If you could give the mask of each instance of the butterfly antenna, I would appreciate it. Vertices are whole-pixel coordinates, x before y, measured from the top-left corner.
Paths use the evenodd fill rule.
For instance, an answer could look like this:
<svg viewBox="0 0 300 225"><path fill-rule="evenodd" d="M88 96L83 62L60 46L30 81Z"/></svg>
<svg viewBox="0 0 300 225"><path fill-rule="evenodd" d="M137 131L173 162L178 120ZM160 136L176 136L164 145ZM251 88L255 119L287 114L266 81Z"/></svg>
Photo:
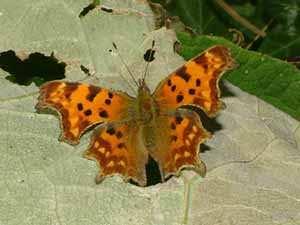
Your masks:
<svg viewBox="0 0 300 225"><path fill-rule="evenodd" d="M119 52L117 47L115 43L114 42L112 43L115 50L116 50L119 57L121 61L125 67L129 74L131 78L137 87L139 87L139 85L137 81L134 76L130 70L128 66L125 62L123 58ZM127 83L129 83L125 77L123 77L124 81L125 79ZM130 86L132 87L131 84Z"/></svg>
<svg viewBox="0 0 300 225"><path fill-rule="evenodd" d="M148 70L149 65L151 61L152 62L155 58L154 56L155 52L154 48L155 44L155 42L153 39L152 43L152 47L146 51L146 53L144 55L144 59L147 63L146 64L145 70L142 78L142 82L144 82L145 81Z"/></svg>

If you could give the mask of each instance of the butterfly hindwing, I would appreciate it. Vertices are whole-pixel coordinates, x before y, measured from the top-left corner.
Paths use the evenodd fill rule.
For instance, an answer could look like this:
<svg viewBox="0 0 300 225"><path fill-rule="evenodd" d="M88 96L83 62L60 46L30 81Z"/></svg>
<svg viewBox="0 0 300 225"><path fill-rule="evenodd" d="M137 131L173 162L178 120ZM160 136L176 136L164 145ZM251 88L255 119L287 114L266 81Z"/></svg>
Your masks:
<svg viewBox="0 0 300 225"><path fill-rule="evenodd" d="M113 92L107 89L98 87L92 85L73 82L53 81L46 83L40 87L40 96L36 109L51 108L57 111L61 115L62 139L72 144L77 144L82 133L89 127L102 122L119 120L127 116L126 114L128 106L132 99L126 94L119 92Z"/></svg>
<svg viewBox="0 0 300 225"><path fill-rule="evenodd" d="M214 116L221 106L221 103L219 99L220 95L218 84L218 82L222 74L227 70L232 69L235 65L233 59L231 58L229 50L223 46L214 46L201 54L185 63L185 64L170 75L160 83L154 94L155 99L158 103L160 108L167 109L175 109L183 105L194 105L200 108L207 113L208 116Z"/></svg>
<svg viewBox="0 0 300 225"><path fill-rule="evenodd" d="M145 168L148 158L148 154L144 148L140 135L140 127L131 121L132 122L111 123L100 126L99 129L94 132L90 146L86 152L85 157L96 161L100 168L100 172L96 178L96 182L101 182L105 177L117 174L121 175L125 181L132 179L141 186L146 186L146 177Z"/></svg>
<svg viewBox="0 0 300 225"><path fill-rule="evenodd" d="M155 147L149 148L149 153L158 163L163 177L166 178L171 175L178 175L181 169L187 167L193 169L203 176L205 175L205 164L199 159L199 145L210 137L210 133L205 130L202 125L197 114L195 112L184 109L180 109L169 115L159 116L156 120L154 129L157 134L155 140Z"/></svg>

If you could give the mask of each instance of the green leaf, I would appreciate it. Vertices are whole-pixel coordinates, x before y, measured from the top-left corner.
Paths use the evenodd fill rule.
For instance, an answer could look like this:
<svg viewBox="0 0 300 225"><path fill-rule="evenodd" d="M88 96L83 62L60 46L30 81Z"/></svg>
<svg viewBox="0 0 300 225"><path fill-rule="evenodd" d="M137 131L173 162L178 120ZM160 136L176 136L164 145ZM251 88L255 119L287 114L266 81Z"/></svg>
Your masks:
<svg viewBox="0 0 300 225"><path fill-rule="evenodd" d="M191 37L184 33L178 33L178 39L182 42L183 46L182 54L185 59L189 59L208 47L209 46L217 44L222 44L231 48L233 56L239 64L239 68L226 75L225 78L243 90L256 96L268 102L289 114L300 121L300 71L295 67L283 61L278 60L262 54L251 51L248 51L238 47L230 42L222 38L210 37L205 36Z"/></svg>
<svg viewBox="0 0 300 225"><path fill-rule="evenodd" d="M203 179L189 170L178 178L173 177L164 183L144 188L125 183L117 176L105 179L103 183L95 185L94 178L98 171L96 163L83 158L82 153L88 148L91 131L83 136L79 145L74 146L58 141L60 132L59 118L51 114L38 114L34 107L37 102L39 88L33 83L27 86L10 82L5 77L12 74L0 69L0 224L11 225L103 225L154 225L205 224L210 225L219 223L226 224L290 224L299 222L299 164L300 124L289 116L257 98L242 91L227 82L225 86L232 95L222 98L227 106L212 123L219 125L212 140L206 143L206 149L211 150L200 154L208 169L207 177ZM151 45L153 38L156 42L156 59L151 63L147 82L152 90L173 70L184 63L183 59L173 52L173 44L176 39L174 32L164 29L155 30L152 12L145 2L139 0L105 1L101 2L108 8L112 8L115 14L94 9L81 19L77 16L87 4L87 0L65 1L56 0L48 1L33 1L29 0L11 1L1 1L0 17L1 23L0 52L12 50L23 59L35 51L47 56L53 52L57 59L66 63L66 80L92 83L96 85L118 89L134 94L123 79L130 81L126 69L115 52L111 52L113 40L118 46L119 51L137 79L144 73L145 65L142 56Z"/></svg>
<svg viewBox="0 0 300 225"><path fill-rule="evenodd" d="M270 17L274 20L269 30L267 36L259 47L259 51L270 55L276 57L284 59L295 56L299 56L300 48L300 2L296 0L287 0L281 1L275 0L276 1L269 0L267 1L263 1L263 5L265 10L265 14Z"/></svg>
<svg viewBox="0 0 300 225"><path fill-rule="evenodd" d="M152 2L157 2L163 4L171 16L179 16L179 17L185 25L191 27L196 33L201 34L209 34L211 33L215 35L223 35L228 33L226 26L221 16L218 16L218 10L215 6L212 1L206 0L193 0L187 1L183 0L173 1L164 1L158 0Z"/></svg>
<svg viewBox="0 0 300 225"><path fill-rule="evenodd" d="M270 0L264 1L260 0L255 3L252 1L243 1L229 0L225 2L240 15L260 29L267 28L265 37L258 39L250 48L278 58L285 59L289 57L295 57L299 56L300 46L300 2L297 0ZM185 25L189 27L198 34L201 34L222 36L231 41L233 35L228 32L228 29L233 28L241 32L246 42L241 44L247 45L252 42L256 35L237 20L228 15L226 11L217 4L217 1L199 0L194 0L188 1L182 0L172 1L156 0L153 2L159 2L164 6L170 16L178 16Z"/></svg>

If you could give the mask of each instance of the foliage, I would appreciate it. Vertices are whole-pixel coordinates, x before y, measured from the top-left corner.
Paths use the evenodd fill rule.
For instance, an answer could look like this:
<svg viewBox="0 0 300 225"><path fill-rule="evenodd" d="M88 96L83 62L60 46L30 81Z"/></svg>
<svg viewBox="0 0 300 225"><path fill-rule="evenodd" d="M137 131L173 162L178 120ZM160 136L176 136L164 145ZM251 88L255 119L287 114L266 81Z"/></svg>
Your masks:
<svg viewBox="0 0 300 225"><path fill-rule="evenodd" d="M295 0L241 1L236 0L226 1L230 5L231 9L235 11L253 25L262 28L266 25L266 36L258 38L254 33L240 23L240 19L233 19L224 9L223 0L195 0L187 1L183 0L169 1L155 0L155 2L162 4L167 11L168 17L178 16L185 25L191 28L192 34L188 35L185 29L177 29L177 35L181 42L183 50L181 53L187 60L199 53L199 50L203 50L210 39L202 35L222 36L229 40L233 39L232 33L229 32L229 28L234 28L240 45L245 48L282 59L287 59L299 63L300 41L300 2ZM288 113L298 120L300 119L300 73L295 67L284 62L260 55L244 51L243 54L235 54L236 60L240 62L241 67L239 71L230 74L227 79L244 90L261 98ZM236 47L228 42L224 42L228 45L235 51ZM225 44L219 39L213 39L218 43ZM245 73L240 73L240 71L245 71Z"/></svg>
<svg viewBox="0 0 300 225"><path fill-rule="evenodd" d="M238 0L228 0L227 3L242 16L261 30L264 26L268 26L266 32L266 37L258 39L250 49L255 50L283 59L291 57L299 56L300 48L300 2L297 0L248 0L244 1ZM234 28L242 32L248 45L252 41L255 35L236 20L231 17L217 4L218 0L192 0L188 1L182 0L171 1L161 0L155 0L152 2L159 2L164 6L170 16L179 16L183 23L192 28L198 34L203 34L221 36L231 39L231 35L228 29Z"/></svg>

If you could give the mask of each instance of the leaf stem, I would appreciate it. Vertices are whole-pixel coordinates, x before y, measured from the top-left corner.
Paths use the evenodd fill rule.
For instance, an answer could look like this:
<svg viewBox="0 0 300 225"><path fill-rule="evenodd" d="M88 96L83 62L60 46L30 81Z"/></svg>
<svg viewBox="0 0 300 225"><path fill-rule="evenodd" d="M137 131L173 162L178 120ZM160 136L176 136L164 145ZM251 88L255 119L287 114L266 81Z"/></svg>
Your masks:
<svg viewBox="0 0 300 225"><path fill-rule="evenodd" d="M253 44L256 40L258 40L260 36L258 35L256 35L254 39L247 45L245 49L249 49ZM273 19L272 19L263 27L262 31L266 31L271 23L273 22Z"/></svg>
<svg viewBox="0 0 300 225"><path fill-rule="evenodd" d="M215 0L216 3L223 9L234 19L248 29L257 35L262 36L260 37L265 37L266 35L266 33L262 30L261 30L254 25L246 19L238 14L232 7L223 0Z"/></svg>
<svg viewBox="0 0 300 225"><path fill-rule="evenodd" d="M190 194L190 185L189 181L185 180L184 183L184 213L183 220L182 224L185 225L187 225L188 219L189 210Z"/></svg>

